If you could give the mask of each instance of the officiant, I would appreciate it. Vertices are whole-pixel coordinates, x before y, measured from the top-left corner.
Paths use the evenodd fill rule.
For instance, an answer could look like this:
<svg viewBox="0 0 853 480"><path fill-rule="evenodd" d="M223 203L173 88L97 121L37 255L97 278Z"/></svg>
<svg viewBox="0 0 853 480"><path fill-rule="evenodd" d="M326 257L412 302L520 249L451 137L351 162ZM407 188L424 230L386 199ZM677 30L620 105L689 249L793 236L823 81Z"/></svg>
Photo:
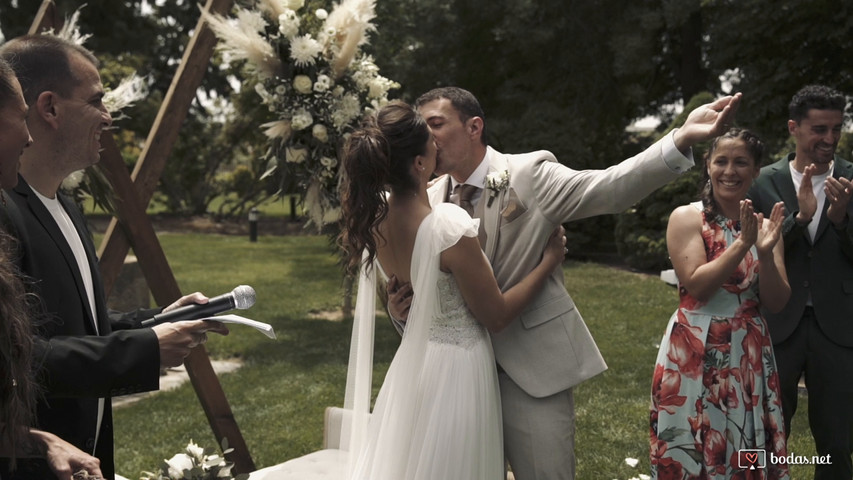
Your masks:
<svg viewBox="0 0 853 480"><path fill-rule="evenodd" d="M150 328L138 328L141 320L161 311L140 311L118 316L107 311L94 245L84 217L77 205L58 191L67 175L99 162L100 137L113 121L102 100L105 92L98 72L99 60L85 48L52 35L27 35L9 41L0 47L0 56L11 64L21 84L29 111L27 122L34 143L22 154L19 180L16 187L4 192L7 199L0 211L0 220L18 243L16 262L40 301L34 328L37 334L35 363L45 393L37 408L37 423L42 429L66 439L76 447L99 458L105 479L114 479L113 434L110 397L158 389L160 368L180 365L193 348L206 341L208 331L227 335L228 329L220 322L197 320L161 324ZM43 460L20 461L14 474L6 473L6 465L0 465L0 477L7 479L55 478ZM207 303L207 297L197 292L180 299L162 311L193 303Z"/></svg>

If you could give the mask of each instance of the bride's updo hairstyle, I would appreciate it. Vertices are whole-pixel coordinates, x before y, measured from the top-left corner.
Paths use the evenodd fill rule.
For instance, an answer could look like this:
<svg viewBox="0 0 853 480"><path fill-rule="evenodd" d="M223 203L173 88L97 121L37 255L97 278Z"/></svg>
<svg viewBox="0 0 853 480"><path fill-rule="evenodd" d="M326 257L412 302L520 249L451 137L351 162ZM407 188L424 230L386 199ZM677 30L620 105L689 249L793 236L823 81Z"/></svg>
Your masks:
<svg viewBox="0 0 853 480"><path fill-rule="evenodd" d="M400 101L392 101L380 109L375 117L369 118L362 127L350 135L344 147L343 164L346 176L342 186L342 207L343 229L340 242L346 253L346 269L351 272L357 271L363 250L368 249L367 265L371 264L376 254L377 244L375 237L379 225L388 214L387 189L396 195L414 194L419 186L418 180L412 172L414 158L425 153L430 131L423 117L412 106Z"/></svg>

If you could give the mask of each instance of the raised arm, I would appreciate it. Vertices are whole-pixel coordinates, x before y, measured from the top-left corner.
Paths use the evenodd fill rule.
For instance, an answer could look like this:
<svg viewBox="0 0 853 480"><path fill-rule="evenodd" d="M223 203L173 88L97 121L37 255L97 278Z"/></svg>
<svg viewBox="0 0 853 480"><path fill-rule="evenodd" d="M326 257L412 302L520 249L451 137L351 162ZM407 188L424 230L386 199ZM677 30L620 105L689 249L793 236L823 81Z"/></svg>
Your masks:
<svg viewBox="0 0 853 480"><path fill-rule="evenodd" d="M483 254L477 237L463 237L458 243L444 251L441 256L442 270L453 274L468 307L479 322L495 333L500 331L518 317L526 306L540 291L545 281L561 263L565 254L565 230L559 226L549 238L544 248L542 260L526 277L505 292L501 292L487 259Z"/></svg>
<svg viewBox="0 0 853 480"><path fill-rule="evenodd" d="M738 93L731 96L726 96L708 104L704 104L690 112L684 124L674 134L673 139L677 148L685 155L693 145L709 140L726 132L734 121L735 115L740 103L742 94Z"/></svg>

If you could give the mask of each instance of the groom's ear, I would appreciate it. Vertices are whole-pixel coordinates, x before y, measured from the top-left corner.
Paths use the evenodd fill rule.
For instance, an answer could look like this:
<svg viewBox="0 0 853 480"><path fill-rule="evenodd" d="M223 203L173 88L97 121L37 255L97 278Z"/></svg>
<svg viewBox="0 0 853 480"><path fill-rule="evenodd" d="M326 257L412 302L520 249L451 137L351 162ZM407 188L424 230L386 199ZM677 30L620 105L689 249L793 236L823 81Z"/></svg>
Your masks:
<svg viewBox="0 0 853 480"><path fill-rule="evenodd" d="M483 129L484 123L482 118L478 116L474 116L469 119L467 127L468 132L472 139L479 141L483 133Z"/></svg>

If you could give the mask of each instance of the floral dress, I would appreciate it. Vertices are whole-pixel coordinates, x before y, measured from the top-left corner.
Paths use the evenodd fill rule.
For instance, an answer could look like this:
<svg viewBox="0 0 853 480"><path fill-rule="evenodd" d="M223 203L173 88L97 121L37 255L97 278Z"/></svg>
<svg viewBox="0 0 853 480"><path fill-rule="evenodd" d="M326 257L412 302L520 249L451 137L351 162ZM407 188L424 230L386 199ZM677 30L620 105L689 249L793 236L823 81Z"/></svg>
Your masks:
<svg viewBox="0 0 853 480"><path fill-rule="evenodd" d="M771 340L766 323L759 313L757 256L754 246L744 257L734 273L706 303L698 301L679 285L680 305L670 320L659 350L652 381L650 421L650 454L652 477L663 479L789 479L787 465L772 463L773 456L782 457L787 455L778 376ZM702 234L708 261L718 258L739 234L737 222L703 212ZM701 203L692 205L702 210Z"/></svg>

